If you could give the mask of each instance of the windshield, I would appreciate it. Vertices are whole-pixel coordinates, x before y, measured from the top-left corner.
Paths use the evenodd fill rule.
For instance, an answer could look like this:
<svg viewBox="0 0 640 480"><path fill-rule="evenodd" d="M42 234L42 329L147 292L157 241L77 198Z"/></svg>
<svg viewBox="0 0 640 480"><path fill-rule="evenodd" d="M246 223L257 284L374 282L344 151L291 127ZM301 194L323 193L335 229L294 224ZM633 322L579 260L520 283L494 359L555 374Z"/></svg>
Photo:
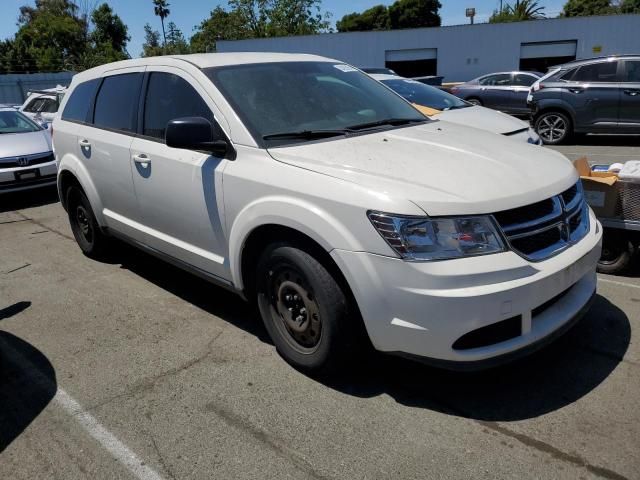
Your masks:
<svg viewBox="0 0 640 480"><path fill-rule="evenodd" d="M415 80L398 78L397 79L382 80L382 82L403 97L412 103L423 106L439 110L446 110L469 107L470 104L459 98L435 87L424 84Z"/></svg>
<svg viewBox="0 0 640 480"><path fill-rule="evenodd" d="M281 62L273 63L239 65L211 68L205 71L229 102L259 143L268 145L294 143L320 138L309 133L324 133L324 138L352 133L354 128L370 130L428 121L422 114L367 75L348 65L328 62Z"/></svg>
<svg viewBox="0 0 640 480"><path fill-rule="evenodd" d="M0 134L27 133L42 130L42 128L21 113L16 111L0 111Z"/></svg>

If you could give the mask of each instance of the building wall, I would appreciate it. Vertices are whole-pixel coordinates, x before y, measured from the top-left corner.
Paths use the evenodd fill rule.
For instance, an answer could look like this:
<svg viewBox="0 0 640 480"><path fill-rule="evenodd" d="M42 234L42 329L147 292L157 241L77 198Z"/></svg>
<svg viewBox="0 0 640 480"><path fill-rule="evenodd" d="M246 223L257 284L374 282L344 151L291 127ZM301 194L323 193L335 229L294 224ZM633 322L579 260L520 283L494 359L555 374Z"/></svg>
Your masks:
<svg viewBox="0 0 640 480"><path fill-rule="evenodd" d="M74 74L73 72L62 72L58 73L11 74L0 75L0 104L21 104L25 101L30 90L39 90L53 88L58 85L67 86L69 85Z"/></svg>
<svg viewBox="0 0 640 480"><path fill-rule="evenodd" d="M426 49L435 48L437 52L438 75L443 75L446 81L464 81L489 72L519 69L521 43L577 41L577 59L609 54L640 53L640 15L613 15L609 16L580 17L499 24L483 24L375 32L355 32L218 42L218 52L251 51L263 51L318 54L337 59L360 67L381 67L385 65L385 53L391 50Z"/></svg>

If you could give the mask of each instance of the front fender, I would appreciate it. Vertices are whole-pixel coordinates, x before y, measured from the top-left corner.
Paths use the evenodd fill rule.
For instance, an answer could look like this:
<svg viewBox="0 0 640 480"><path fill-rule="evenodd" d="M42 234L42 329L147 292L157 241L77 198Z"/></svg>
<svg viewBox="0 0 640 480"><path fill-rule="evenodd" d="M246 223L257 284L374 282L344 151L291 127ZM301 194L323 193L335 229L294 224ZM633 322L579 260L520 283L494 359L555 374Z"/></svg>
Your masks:
<svg viewBox="0 0 640 480"><path fill-rule="evenodd" d="M327 211L301 199L283 196L272 196L254 201L241 210L235 218L231 227L229 237L229 254L232 282L241 291L244 287L242 276L242 251L249 236L256 228L266 225L276 225L290 228L299 231L312 239L328 252L336 248L359 251L363 248L352 232L353 228L349 229L339 220Z"/></svg>
<svg viewBox="0 0 640 480"><path fill-rule="evenodd" d="M57 185L60 198L63 199L63 193L61 189L61 179L64 172L69 172L77 179L85 193L90 203L97 222L101 226L105 226L104 218L102 214L103 210L103 205L99 195L86 167L78 158L71 154L65 154L60 161L58 170Z"/></svg>

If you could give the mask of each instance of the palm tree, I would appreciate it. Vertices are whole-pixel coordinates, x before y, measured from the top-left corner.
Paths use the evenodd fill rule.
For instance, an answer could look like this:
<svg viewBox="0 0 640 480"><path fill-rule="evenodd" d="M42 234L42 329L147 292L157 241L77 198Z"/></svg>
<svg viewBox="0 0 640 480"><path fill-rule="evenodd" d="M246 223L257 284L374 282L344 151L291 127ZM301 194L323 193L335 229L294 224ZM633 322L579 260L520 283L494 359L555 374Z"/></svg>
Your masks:
<svg viewBox="0 0 640 480"><path fill-rule="evenodd" d="M166 36L165 32L164 19L168 16L170 12L169 8L170 4L165 0L153 0L154 6L154 11L155 15L160 17L162 26L164 45L166 48Z"/></svg>
<svg viewBox="0 0 640 480"><path fill-rule="evenodd" d="M546 7L540 6L536 0L517 0L514 4L507 7L509 9L509 13L519 21L531 20L545 18L543 11Z"/></svg>

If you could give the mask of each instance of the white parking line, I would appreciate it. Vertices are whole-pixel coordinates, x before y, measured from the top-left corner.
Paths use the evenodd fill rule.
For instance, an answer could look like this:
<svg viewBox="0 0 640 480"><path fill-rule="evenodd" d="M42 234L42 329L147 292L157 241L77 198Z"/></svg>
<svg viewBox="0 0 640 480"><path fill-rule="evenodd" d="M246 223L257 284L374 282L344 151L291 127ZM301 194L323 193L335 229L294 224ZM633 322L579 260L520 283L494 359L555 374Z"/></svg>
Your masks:
<svg viewBox="0 0 640 480"><path fill-rule="evenodd" d="M77 422L81 427L139 480L163 480L163 477L145 463L121 441L105 428L72 397L60 387L52 400ZM3 350L7 353L11 362L19 366L22 370L27 370L40 385L51 386L51 381L43 374L28 360L5 342L0 342Z"/></svg>
<svg viewBox="0 0 640 480"><path fill-rule="evenodd" d="M598 281L601 282L610 284L614 285L623 286L631 288L640 289L640 285L633 284L624 282L610 280L599 277L598 276Z"/></svg>

